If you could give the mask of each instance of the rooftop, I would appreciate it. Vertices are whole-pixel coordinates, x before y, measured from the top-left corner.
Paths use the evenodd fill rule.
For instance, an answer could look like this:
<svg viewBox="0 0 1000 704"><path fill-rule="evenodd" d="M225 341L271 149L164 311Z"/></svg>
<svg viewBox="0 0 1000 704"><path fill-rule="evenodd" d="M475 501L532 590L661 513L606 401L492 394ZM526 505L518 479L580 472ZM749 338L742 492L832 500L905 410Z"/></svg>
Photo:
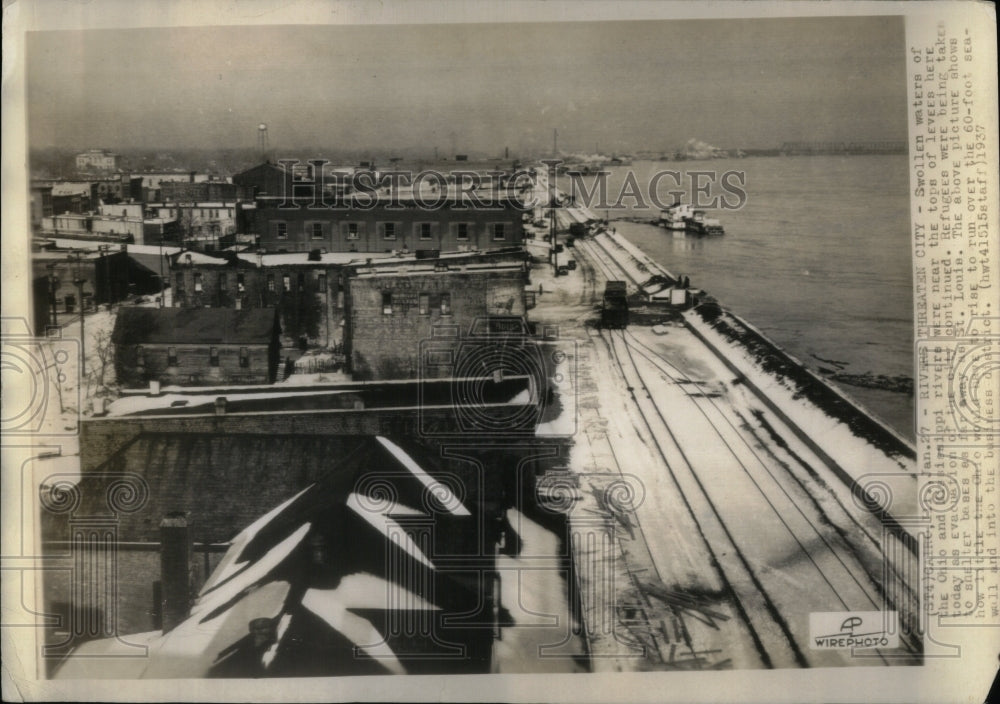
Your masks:
<svg viewBox="0 0 1000 704"><path fill-rule="evenodd" d="M276 327L276 314L273 308L238 310L219 308L156 308L126 307L119 310L113 334L113 341L118 344L268 344Z"/></svg>

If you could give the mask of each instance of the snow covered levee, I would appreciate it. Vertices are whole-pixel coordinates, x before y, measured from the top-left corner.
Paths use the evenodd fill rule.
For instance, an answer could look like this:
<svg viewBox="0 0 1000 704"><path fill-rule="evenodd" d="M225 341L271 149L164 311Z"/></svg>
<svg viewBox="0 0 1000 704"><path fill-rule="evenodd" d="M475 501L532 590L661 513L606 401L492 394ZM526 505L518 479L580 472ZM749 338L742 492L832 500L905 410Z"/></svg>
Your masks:
<svg viewBox="0 0 1000 704"><path fill-rule="evenodd" d="M557 289L539 299L535 315L576 319L572 332L579 342L579 427L569 468L576 491L567 508L572 535L585 536L573 543L584 628L594 670L822 667L844 665L919 664L922 648L917 622L919 595L916 544L896 512L917 499L913 448L817 377L801 377L802 367L763 338L756 347L695 311L672 314L667 324L618 330L599 327L600 295L605 279L624 280L636 291L664 269L607 235L575 244L581 266L577 275L549 280L544 271L532 275ZM873 613L887 614L888 646L869 648L819 648L810 624L813 615ZM895 492L892 510L882 502L872 477L887 477Z"/></svg>

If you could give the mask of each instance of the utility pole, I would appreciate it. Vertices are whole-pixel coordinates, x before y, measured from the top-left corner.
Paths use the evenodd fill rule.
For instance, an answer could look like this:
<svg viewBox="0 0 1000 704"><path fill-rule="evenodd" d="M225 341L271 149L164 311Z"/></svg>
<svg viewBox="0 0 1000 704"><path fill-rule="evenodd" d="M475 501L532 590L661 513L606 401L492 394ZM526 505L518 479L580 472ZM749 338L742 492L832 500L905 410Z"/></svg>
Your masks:
<svg viewBox="0 0 1000 704"><path fill-rule="evenodd" d="M76 262L76 276L74 280L78 290L79 301L81 336L81 381L86 375L86 349L85 326L85 314L84 293L83 288L85 281L81 276L80 267L82 256L78 251L70 255L72 259Z"/></svg>
<svg viewBox="0 0 1000 704"><path fill-rule="evenodd" d="M550 178L549 183L550 207L550 249L554 275L558 276L558 270L556 244L556 232L557 228L556 217L556 194L554 178Z"/></svg>
<svg viewBox="0 0 1000 704"><path fill-rule="evenodd" d="M56 292L58 284L58 279L55 273L56 265L53 263L45 266L49 270L49 295L52 317L52 324L54 327L58 327L57 315L57 309Z"/></svg>
<svg viewBox="0 0 1000 704"><path fill-rule="evenodd" d="M164 295L165 297L165 285L163 269L163 260L164 256L163 251L163 233L161 232L159 243L160 256L159 257L159 276L160 288L159 307L162 308L165 306Z"/></svg>
<svg viewBox="0 0 1000 704"><path fill-rule="evenodd" d="M558 132L556 128L553 128L553 156L556 157L558 156L558 148L557 144Z"/></svg>
<svg viewBox="0 0 1000 704"><path fill-rule="evenodd" d="M110 273L109 264L107 257L110 246L111 245L103 244L98 247L100 254L100 259L103 266L104 276L105 280L103 288L107 297L107 301L110 311L110 308L113 296Z"/></svg>

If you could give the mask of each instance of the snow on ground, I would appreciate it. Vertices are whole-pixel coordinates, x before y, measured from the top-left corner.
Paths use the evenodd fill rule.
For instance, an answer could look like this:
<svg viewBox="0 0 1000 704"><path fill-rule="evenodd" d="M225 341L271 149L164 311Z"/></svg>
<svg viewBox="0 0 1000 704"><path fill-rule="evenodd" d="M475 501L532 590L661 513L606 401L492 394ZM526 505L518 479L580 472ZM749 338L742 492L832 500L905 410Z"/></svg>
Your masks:
<svg viewBox="0 0 1000 704"><path fill-rule="evenodd" d="M507 518L522 544L521 555L513 556L502 554L497 556L496 566L500 580L500 603L514 623L502 629L500 639L496 641L493 656L499 673L561 672L580 672L585 671L574 658L583 656L585 651L583 642L573 631L577 624L569 604L567 576L559 556L565 552L557 536L515 509L508 509Z"/></svg>
<svg viewBox="0 0 1000 704"><path fill-rule="evenodd" d="M577 281L532 270L532 279L558 288L542 296L532 318L573 320L578 325L566 328L581 341L578 387L581 429L569 464L582 483L570 521L607 509L592 497L600 495L603 476L621 474L644 489L644 498L634 511L639 537L616 557L630 569L638 565L655 583L645 587L645 613L663 617L662 625L679 614L649 596L663 591L714 595L711 610L722 616L708 627L688 613L684 622L695 646L713 652L712 659L737 667L761 667L761 655L750 636L752 628L775 666L844 664L842 654L808 652L808 613L812 611L880 608L878 585L883 563L881 526L877 517L856 506L848 486L743 384L732 384L733 374L691 330L680 324L665 325L655 331L633 326L625 333L597 332L579 324L591 314L605 273L623 269L636 279L658 268L636 262L629 247L599 234L600 242L586 241L581 250L615 260L603 263L581 261ZM585 603L584 620L599 618L595 589L584 566L609 558L583 548L574 553ZM850 431L813 406L804 416L796 407L789 417L827 423L805 429L809 434L838 431L833 442L843 443ZM863 441L855 456L900 473L889 458ZM612 635L590 633L590 649L612 655L622 647ZM909 574L886 575L906 600L914 594ZM636 669L636 662L618 657L603 662L606 667ZM786 389L774 388L759 370L761 389L793 395ZM627 581L618 599L620 606L632 598ZM622 565L614 564L615 575L621 577ZM794 641L801 654L788 647Z"/></svg>
<svg viewBox="0 0 1000 704"><path fill-rule="evenodd" d="M814 442L818 444L851 478L864 484L868 480L880 477L890 479L893 490L893 504L889 513L896 512L899 517L915 515L917 483L915 462L898 457L891 457L856 435L846 426L828 415L821 409L805 399L797 398L795 392L779 379L760 369L745 349L725 339L695 313L687 313L685 320L724 354L731 363Z"/></svg>

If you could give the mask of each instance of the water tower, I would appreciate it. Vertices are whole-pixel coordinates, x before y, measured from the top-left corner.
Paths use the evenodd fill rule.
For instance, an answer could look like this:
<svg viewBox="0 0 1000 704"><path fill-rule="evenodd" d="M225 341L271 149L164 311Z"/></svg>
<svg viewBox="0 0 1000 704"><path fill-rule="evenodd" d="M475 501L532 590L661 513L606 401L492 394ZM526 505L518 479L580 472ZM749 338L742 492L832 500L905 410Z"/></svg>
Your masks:
<svg viewBox="0 0 1000 704"><path fill-rule="evenodd" d="M269 146L268 129L266 123L260 123L258 127L257 138L257 147L261 158L267 160L269 156Z"/></svg>

